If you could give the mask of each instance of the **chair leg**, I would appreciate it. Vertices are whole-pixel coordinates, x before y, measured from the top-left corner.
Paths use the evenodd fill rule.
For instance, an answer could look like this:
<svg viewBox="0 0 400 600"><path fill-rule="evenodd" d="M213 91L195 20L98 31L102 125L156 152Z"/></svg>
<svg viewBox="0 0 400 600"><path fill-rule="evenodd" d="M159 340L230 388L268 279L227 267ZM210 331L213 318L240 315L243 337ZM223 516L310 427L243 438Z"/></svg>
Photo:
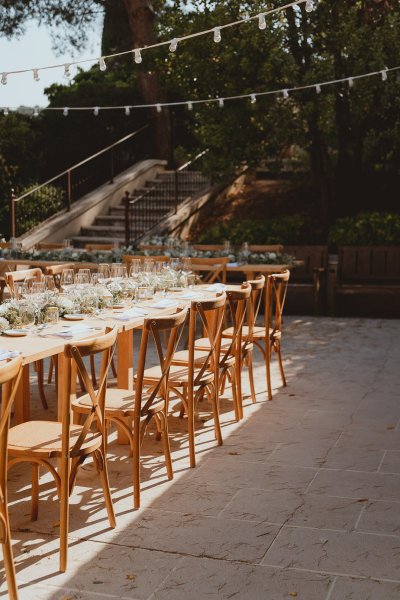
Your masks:
<svg viewBox="0 0 400 600"><path fill-rule="evenodd" d="M243 405L242 382L242 362L241 357L237 357L235 363L235 368L234 366L235 374L235 378L237 394L238 412L238 420L240 420L243 413Z"/></svg>
<svg viewBox="0 0 400 600"><path fill-rule="evenodd" d="M214 424L215 436L219 446L223 444L222 434L220 425L219 414L219 399L217 387L213 384L213 392L211 396L211 400L214 420Z"/></svg>
<svg viewBox="0 0 400 600"><path fill-rule="evenodd" d="M169 480L172 480L174 475L173 472L171 457L169 438L168 429L168 421L166 415L162 414L161 418L162 422L162 438L164 450L166 466L167 474Z"/></svg>
<svg viewBox="0 0 400 600"><path fill-rule="evenodd" d="M140 419L134 418L133 450L133 454L132 458L133 462L133 470L134 504L134 508L139 510L140 506L140 432Z"/></svg>
<svg viewBox="0 0 400 600"><path fill-rule="evenodd" d="M8 515L6 515L6 538L2 545L4 565L6 575L8 591L8 596L10 600L18 600L18 593L16 581L16 577L14 564L13 557L9 523L8 519Z"/></svg>
<svg viewBox="0 0 400 600"><path fill-rule="evenodd" d="M32 473L31 488L32 486L31 495L31 520L35 522L38 518L39 498L39 464L35 463L32 463Z"/></svg>
<svg viewBox="0 0 400 600"><path fill-rule="evenodd" d="M241 414L238 397L237 391L236 380L235 370L232 366L231 373L231 379L232 395L233 399L235 416L235 420L238 422L241 418Z"/></svg>
<svg viewBox="0 0 400 600"><path fill-rule="evenodd" d="M95 459L97 466L103 491L106 508L109 521L110 527L115 528L116 524L115 514L110 491L107 464L105 454L99 451L95 453L96 458Z"/></svg>
<svg viewBox="0 0 400 600"><path fill-rule="evenodd" d="M63 457L59 459L60 469L60 477L61 481L60 488L60 571L65 572L67 568L68 556L68 541L69 519L69 489L70 461L69 457Z"/></svg>
<svg viewBox="0 0 400 600"><path fill-rule="evenodd" d="M190 467L193 468L196 466L195 451L195 439L194 416L194 404L193 391L190 399L186 389L185 391L187 406L188 428L189 444Z"/></svg>
<svg viewBox="0 0 400 600"><path fill-rule="evenodd" d="M38 382L39 393L41 401L43 408L47 410L48 406L45 394L44 387L44 369L43 360L38 360L40 361L36 361L36 366Z"/></svg>
<svg viewBox="0 0 400 600"><path fill-rule="evenodd" d="M248 355L247 359L248 363L248 371L249 379L251 394L251 398L253 403L256 403L256 397L254 381L253 362L253 356L251 351Z"/></svg>
<svg viewBox="0 0 400 600"><path fill-rule="evenodd" d="M267 388L268 400L271 401L272 399L272 394L271 373L271 349L269 340L268 339L266 343L265 360L266 368Z"/></svg>
<svg viewBox="0 0 400 600"><path fill-rule="evenodd" d="M283 386L286 387L287 385L283 365L281 351L281 347L280 342L278 342L276 351L278 355L278 361L280 372L281 377Z"/></svg>
<svg viewBox="0 0 400 600"><path fill-rule="evenodd" d="M53 383L52 382L54 365L54 357L51 357L50 360L48 375L47 382L49 384Z"/></svg>

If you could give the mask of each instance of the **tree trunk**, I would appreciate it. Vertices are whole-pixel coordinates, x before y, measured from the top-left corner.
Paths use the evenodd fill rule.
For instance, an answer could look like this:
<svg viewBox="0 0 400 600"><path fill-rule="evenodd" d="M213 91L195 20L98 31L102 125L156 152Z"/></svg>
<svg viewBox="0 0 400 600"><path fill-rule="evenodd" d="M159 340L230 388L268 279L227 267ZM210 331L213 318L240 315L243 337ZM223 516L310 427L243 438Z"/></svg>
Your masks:
<svg viewBox="0 0 400 600"><path fill-rule="evenodd" d="M154 24L156 16L152 8L151 3L147 0L123 0L123 4L125 8L131 34L131 40L132 48L140 47L141 48L153 44L157 41L154 28ZM150 109L154 113L150 115L154 123L155 131L154 137L156 158L161 158L167 160L170 164L173 162L171 121L169 108L163 108L162 112L159 112L154 109ZM156 71L148 71L140 65L136 65L133 61L133 68L137 68L138 78L138 86L142 94L145 103L154 104L166 102L166 96L164 91L160 85L158 75Z"/></svg>

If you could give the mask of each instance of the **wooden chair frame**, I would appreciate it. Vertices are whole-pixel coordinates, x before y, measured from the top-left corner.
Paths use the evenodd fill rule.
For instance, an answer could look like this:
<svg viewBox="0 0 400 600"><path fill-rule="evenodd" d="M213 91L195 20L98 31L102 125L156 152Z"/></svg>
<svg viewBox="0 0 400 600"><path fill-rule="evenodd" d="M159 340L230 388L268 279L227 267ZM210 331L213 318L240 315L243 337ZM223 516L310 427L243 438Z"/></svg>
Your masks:
<svg viewBox="0 0 400 600"><path fill-rule="evenodd" d="M199 257L191 257L191 263L193 267L199 267L195 270L199 270L206 273L203 279L203 283L209 283L220 282L224 284L226 283L227 273L227 265L229 261L228 257L207 258Z"/></svg>
<svg viewBox="0 0 400 600"><path fill-rule="evenodd" d="M10 525L8 513L7 481L8 461L8 434L10 426L10 420L11 410L22 374L22 358L18 357L8 361L0 366L1 406L0 429L0 542L2 546L4 563L9 595L10 600L18 600L18 595L10 532Z"/></svg>
<svg viewBox="0 0 400 600"><path fill-rule="evenodd" d="M107 330L103 336L78 341L66 345L64 351L66 368L63 377L68 386L66 397L67 401L62 404L60 417L61 422L54 435L54 422L28 422L11 428L8 448L11 459L9 466L22 462L32 463L32 507L31 511L32 521L38 518L39 497L39 468L44 467L51 473L55 481L60 501L60 571L65 572L67 567L69 511L69 498L73 490L78 470L85 460L91 456L101 481L110 526L115 529L116 523L109 485L106 459L105 410L105 401L108 371L115 345L117 334L117 329ZM76 366L77 370L83 380L91 401L91 408L82 426L74 425L71 432L71 421L72 361ZM52 426L50 430L53 439L61 434L61 445L57 444L51 448L36 443L31 448L27 445L29 438L29 428L34 428ZM103 352L100 382L97 392L93 387L83 361L84 356L89 356L93 352ZM58 473L50 462L51 458L57 458L59 467ZM95 421L96 432L91 431ZM20 443L19 436L24 436Z"/></svg>
<svg viewBox="0 0 400 600"><path fill-rule="evenodd" d="M26 280L24 279L30 278L40 281L43 274L40 268L36 267L36 268L27 269L23 270L11 271L6 272L4 276L11 295L15 294L14 293L14 284L17 282L22 282Z"/></svg>

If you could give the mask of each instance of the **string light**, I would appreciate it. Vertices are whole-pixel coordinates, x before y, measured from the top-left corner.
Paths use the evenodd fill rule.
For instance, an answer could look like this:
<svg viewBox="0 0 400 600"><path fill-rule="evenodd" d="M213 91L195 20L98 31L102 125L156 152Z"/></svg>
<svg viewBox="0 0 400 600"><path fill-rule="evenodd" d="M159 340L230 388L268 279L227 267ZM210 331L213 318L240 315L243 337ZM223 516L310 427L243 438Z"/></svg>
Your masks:
<svg viewBox="0 0 400 600"><path fill-rule="evenodd" d="M258 26L260 30L265 30L267 26L265 15L264 13L260 13L258 17L259 21Z"/></svg>
<svg viewBox="0 0 400 600"><path fill-rule="evenodd" d="M140 48L136 48L134 51L134 60L136 64L138 64L142 63L142 59L141 50Z"/></svg>
<svg viewBox="0 0 400 600"><path fill-rule="evenodd" d="M9 110L7 107L3 109L3 112L4 116L8 116L9 114Z"/></svg>
<svg viewBox="0 0 400 600"><path fill-rule="evenodd" d="M70 78L71 77L70 66L72 66L68 63L64 65L64 75L66 78Z"/></svg>
<svg viewBox="0 0 400 600"><path fill-rule="evenodd" d="M396 72L400 77L400 65L394 67L382 69L375 71L349 77L345 77L340 79L329 80L318 83L313 83L301 86L264 91L260 91L221 98L216 97L196 100L188 100L159 104L142 104L130 105L130 109L156 108L160 113L162 110L162 106L187 106L188 110L192 110L194 103L199 104L208 104L218 102L220 107L223 107L225 102L242 99L252 100L253 95L257 98L280 94L287 98L289 97L289 93L310 89L317 91L324 86L346 83L350 86L354 85L354 81L379 75L385 82L390 72ZM63 111L67 110L82 111L93 111L106 110L126 110L127 106L104 106L100 107L76 106L72 109L56 107L50 107L42 108L41 111ZM2 74L1 79L7 76L7 72ZM6 108L0 106L0 110L6 111ZM19 110L13 106L12 110ZM382 77L383 72L387 77Z"/></svg>
<svg viewBox="0 0 400 600"><path fill-rule="evenodd" d="M125 114L126 116L130 116L131 113L130 108L131 107L127 106L125 108Z"/></svg>
<svg viewBox="0 0 400 600"><path fill-rule="evenodd" d="M170 52L175 52L177 50L178 44L178 40L179 39L175 38L171 41L169 48Z"/></svg>
<svg viewBox="0 0 400 600"><path fill-rule="evenodd" d="M36 68L34 69L33 70L33 77L36 82L40 81L39 72L40 71Z"/></svg>
<svg viewBox="0 0 400 600"><path fill-rule="evenodd" d="M3 72L1 78L1 84L6 85L7 83L7 78L8 74L5 72Z"/></svg>
<svg viewBox="0 0 400 600"><path fill-rule="evenodd" d="M255 104L257 100L256 98L256 94L252 93L254 94L251 94L250 99L251 97L251 103L254 104Z"/></svg>
<svg viewBox="0 0 400 600"><path fill-rule="evenodd" d="M102 72L106 71L107 67L105 60L103 57L100 57L99 60L99 67Z"/></svg>
<svg viewBox="0 0 400 600"><path fill-rule="evenodd" d="M99 110L101 109L97 106L95 107L94 108L93 113L95 117L96 115L96 118L99 114Z"/></svg>
<svg viewBox="0 0 400 600"><path fill-rule="evenodd" d="M388 77L387 72L387 70L382 70L381 73L382 81L387 81Z"/></svg>
<svg viewBox="0 0 400 600"><path fill-rule="evenodd" d="M69 112L69 111L68 107L64 107L63 112L63 116L66 117L68 116Z"/></svg>
<svg viewBox="0 0 400 600"><path fill-rule="evenodd" d="M319 84L318 83L315 87L317 95L318 94L322 93L321 92L321 85Z"/></svg>
<svg viewBox="0 0 400 600"><path fill-rule="evenodd" d="M213 30L214 33L213 38L215 43L217 43L221 42L221 32L220 27L215 27Z"/></svg>
<svg viewBox="0 0 400 600"><path fill-rule="evenodd" d="M103 64L106 60L131 54L133 51L135 54L135 62L139 63L142 62L141 57L141 51L165 46L174 47L175 43L214 33L214 39L217 43L221 41L221 29L235 27L248 22L258 19L260 29L266 29L265 16L268 15L277 14L286 10L291 7L295 7L304 4L306 5L306 10L311 11L316 3L312 0L293 0L284 5L264 11L265 12L252 16L246 14L239 19L216 27L173 38L174 39L154 43L143 48L132 49L103 56L99 59L93 57L74 61L70 61L67 65L59 64L53 64L39 67L38 70L43 70L54 69L64 67L66 77L70 77L69 69L71 65L78 65L97 62ZM9 71L8 75L20 74L32 71L31 67L22 69Z"/></svg>
<svg viewBox="0 0 400 600"><path fill-rule="evenodd" d="M39 111L38 107L35 107L34 110L33 115L34 117L38 117L39 115Z"/></svg>

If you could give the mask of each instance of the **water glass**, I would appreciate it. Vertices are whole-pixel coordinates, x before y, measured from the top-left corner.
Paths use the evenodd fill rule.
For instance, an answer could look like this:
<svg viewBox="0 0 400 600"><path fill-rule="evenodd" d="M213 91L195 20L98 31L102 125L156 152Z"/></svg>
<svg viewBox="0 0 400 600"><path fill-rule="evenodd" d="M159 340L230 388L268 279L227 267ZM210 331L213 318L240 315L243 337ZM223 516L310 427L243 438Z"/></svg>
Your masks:
<svg viewBox="0 0 400 600"><path fill-rule="evenodd" d="M58 323L59 317L59 309L56 307L51 306L46 308L45 315L45 322L48 323Z"/></svg>
<svg viewBox="0 0 400 600"><path fill-rule="evenodd" d="M22 326L27 328L31 327L35 324L36 316L36 312L35 307L31 304L24 304L19 307L19 315L21 322Z"/></svg>
<svg viewBox="0 0 400 600"><path fill-rule="evenodd" d="M74 270L72 269L64 269L62 272L60 281L60 285L63 291L67 291L71 289L74 285Z"/></svg>

